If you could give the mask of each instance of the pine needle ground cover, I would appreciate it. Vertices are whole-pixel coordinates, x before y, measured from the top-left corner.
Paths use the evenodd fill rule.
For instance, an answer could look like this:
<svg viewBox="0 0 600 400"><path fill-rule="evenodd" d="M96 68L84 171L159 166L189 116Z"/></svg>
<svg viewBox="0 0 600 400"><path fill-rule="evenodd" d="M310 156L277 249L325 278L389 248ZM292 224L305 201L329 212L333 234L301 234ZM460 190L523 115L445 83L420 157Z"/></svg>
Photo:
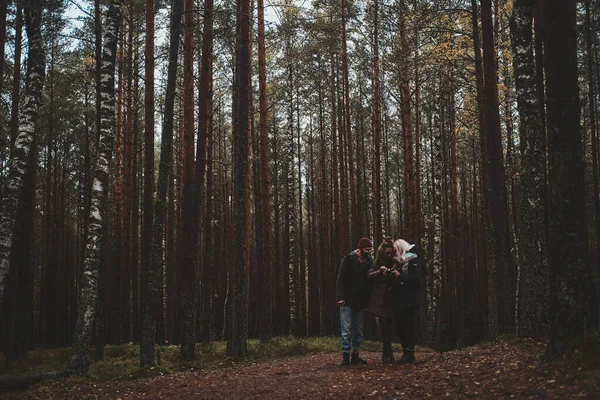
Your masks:
<svg viewBox="0 0 600 400"><path fill-rule="evenodd" d="M154 367L139 368L139 347L134 345L107 346L104 361L92 363L89 378L65 378L40 384L23 391L2 393L2 397L18 399L35 398L197 398L201 399L264 398L510 398L595 398L600 392L600 366L597 360L598 338L589 341L576 359L543 364L545 342L504 337L496 343L487 343L448 352L438 352L422 347L417 348L417 363L410 365L386 365L381 363L381 343L366 341L360 355L369 362L366 366L341 367L338 338L330 337L304 339L281 337L263 343L250 340L248 357L234 359L225 356L225 342L201 344L196 347L196 361L185 363L179 362L179 348L175 346L159 347L161 364ZM34 351L16 365L18 374L38 373L66 365L70 354L69 349ZM394 351L397 356L400 349L395 345Z"/></svg>

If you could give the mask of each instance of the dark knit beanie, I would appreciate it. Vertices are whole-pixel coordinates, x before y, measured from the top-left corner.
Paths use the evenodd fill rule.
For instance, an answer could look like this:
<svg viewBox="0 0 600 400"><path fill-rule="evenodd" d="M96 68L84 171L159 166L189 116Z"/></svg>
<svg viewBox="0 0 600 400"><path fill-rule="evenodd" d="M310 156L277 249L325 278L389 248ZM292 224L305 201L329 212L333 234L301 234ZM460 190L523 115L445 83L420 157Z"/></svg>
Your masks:
<svg viewBox="0 0 600 400"><path fill-rule="evenodd" d="M359 249L373 247L370 239L366 237L362 237L358 242L358 247Z"/></svg>

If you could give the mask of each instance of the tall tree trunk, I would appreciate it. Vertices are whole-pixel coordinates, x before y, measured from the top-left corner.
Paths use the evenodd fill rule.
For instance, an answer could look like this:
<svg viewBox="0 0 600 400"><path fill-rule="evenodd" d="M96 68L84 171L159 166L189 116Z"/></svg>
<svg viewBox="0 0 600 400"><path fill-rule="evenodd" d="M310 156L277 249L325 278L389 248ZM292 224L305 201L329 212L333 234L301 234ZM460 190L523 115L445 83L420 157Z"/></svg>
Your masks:
<svg viewBox="0 0 600 400"><path fill-rule="evenodd" d="M586 21L585 25L586 35L586 52L588 87L589 115L591 135L592 153L592 175L593 181L594 215L596 238L595 246L596 248L596 260L599 260L600 248L600 194L598 178L598 135L596 121L595 81L593 71L594 64L593 61L593 45L592 26L590 6L590 1L586 0ZM592 306L592 317L593 323L598 324L599 310L597 289L594 288Z"/></svg>
<svg viewBox="0 0 600 400"><path fill-rule="evenodd" d="M409 63L405 60L404 64L404 71L401 77L401 104L402 128L404 143L404 161L406 196L406 239L411 243L416 242L417 238L418 225L417 212L417 198L415 174L415 163L414 148L415 140L413 136L413 125L411 109L411 100L409 72ZM406 37L407 32L406 28L405 17L401 17L400 26L400 33L402 49L402 54L407 61L410 55L409 43Z"/></svg>
<svg viewBox="0 0 600 400"><path fill-rule="evenodd" d="M264 0L258 0L258 57L259 79L259 124L260 146L260 189L261 195L260 202L261 216L262 220L258 222L261 241L257 263L259 270L259 291L261 300L260 307L261 312L260 335L261 340L265 340L273 336L272 317L272 299L273 263L271 213L271 205L270 200L271 196L270 179L268 125L266 81L266 55L264 13Z"/></svg>
<svg viewBox="0 0 600 400"><path fill-rule="evenodd" d="M577 60L576 0L546 0L544 11L544 65L546 74L548 121L548 142L550 238L549 257L551 294L550 299L551 330L546 359L575 355L579 344L586 334L586 323L589 316L588 289L589 276L587 223L585 214L584 171L580 126L580 113Z"/></svg>
<svg viewBox="0 0 600 400"><path fill-rule="evenodd" d="M122 13L122 0L113 0L108 11L104 36L102 71L102 102L101 129L97 160L94 170L94 179L91 198L91 210L89 218L89 235L87 240L83 270L83 276L76 330L72 348L71 368L76 375L87 375L90 363L90 354L91 332L95 314L99 265L102 259L100 250L103 242L104 214L104 205L108 180L108 170L113 151L115 131L115 92L114 81L118 31L120 25Z"/></svg>
<svg viewBox="0 0 600 400"><path fill-rule="evenodd" d="M110 305L115 294L119 293L124 281L122 271L123 264L122 255L122 188L123 159L122 155L123 121L123 78L124 74L123 67L124 37L122 28L119 34L117 56L117 68L116 117L115 142L115 155L113 195L113 200L111 209L113 218L112 222L114 233L107 248L112 250L112 263L101 263L99 273L99 286L98 290L99 296L97 301L98 311L104 313L102 309L107 306L104 284L108 285L107 289L109 293L108 297ZM122 334L124 313L121 308L122 304L115 301L114 314L118 335ZM96 324L97 339L105 336L105 324ZM104 343L100 343L100 347L104 347Z"/></svg>
<svg viewBox="0 0 600 400"><path fill-rule="evenodd" d="M214 0L204 0L204 28L202 46L202 58L199 88L199 119L197 157L196 169L198 190L204 191L204 174L207 164L213 162L210 158L210 150L209 136L213 133L208 130L212 116L212 77L213 37ZM208 181L212 182L212 166L209 166L206 181L206 196L198 196L198 206L201 207L202 197L206 197L205 216L205 229L203 237L203 252L202 287L201 291L203 312L202 319L202 336L205 341L211 340L212 320L213 287L214 281L212 271L212 261L213 251L210 246L211 240L211 223L212 193L208 192L213 190Z"/></svg>
<svg viewBox="0 0 600 400"><path fill-rule="evenodd" d="M515 0L510 26L513 55L513 64L520 120L521 169L519 176L519 215L518 224L520 274L518 281L518 313L517 332L521 337L544 336L548 333L548 268L545 219L546 154L544 132L535 82L535 67L533 51L534 45L531 26L534 12L534 0Z"/></svg>
<svg viewBox="0 0 600 400"><path fill-rule="evenodd" d="M0 4L0 72L0 92L1 94L3 89L4 67L5 61L4 59L5 55L6 33L6 22L7 12L8 0L2 0ZM16 5L19 7L19 4Z"/></svg>
<svg viewBox="0 0 600 400"><path fill-rule="evenodd" d="M344 109L345 125L345 133L346 137L348 162L347 168L349 171L349 182L350 198L352 229L350 235L351 243L357 242L362 235L362 229L360 225L360 220L358 216L358 212L356 192L356 183L353 150L353 146L350 111L350 96L349 73L346 26L348 15L346 0L342 0L342 48L343 56L342 63L344 78L344 91L345 105Z"/></svg>
<svg viewBox="0 0 600 400"><path fill-rule="evenodd" d="M18 116L20 96L21 78L21 58L22 36L22 27L23 23L22 12L22 6L18 1L17 6L15 26L15 48L13 72L13 81L11 105L11 123L10 146L11 151L14 146L15 141L18 135Z"/></svg>
<svg viewBox="0 0 600 400"><path fill-rule="evenodd" d="M159 172L163 178L161 190L156 201L160 215L153 226L154 214L153 206L154 170L154 14L155 5L154 0L146 0L146 14L145 95L145 160L144 177L145 181L144 200L144 227L145 247L142 253L147 252L145 260L141 260L143 266L146 261L147 274L145 279L146 287L145 303L143 309L142 340L140 350L140 366L155 365L154 346L156 338L157 311L160 291L159 286L163 284L158 279L163 266L162 259L162 251L164 219L164 205L166 197L166 178L168 154L171 150L172 136L172 109L174 102L174 90L175 76L171 76L171 99L170 132L164 132L162 138Z"/></svg>
<svg viewBox="0 0 600 400"><path fill-rule="evenodd" d="M2 94L4 87L5 52L7 19L7 8L9 1L7 0L1 0L0 5L0 94ZM6 144L10 143L9 132L4 130L6 129L5 124L0 125L0 143L2 146L6 146ZM20 10L20 5L17 1L17 9ZM19 17L17 17L16 20L18 25L18 22ZM19 60L15 56L15 61ZM17 49L15 45L15 52ZM0 297L0 302L2 301ZM20 52L20 48L18 51Z"/></svg>
<svg viewBox="0 0 600 400"><path fill-rule="evenodd" d="M442 130L439 118L436 114L433 126L430 126L433 148L432 154L433 170L433 209L431 215L432 230L433 235L430 240L432 250L432 268L429 285L430 289L430 293L428 307L428 319L427 323L428 343L434 347L440 345L440 312L442 308L442 282L443 278L442 263L442 199L443 159Z"/></svg>
<svg viewBox="0 0 600 400"><path fill-rule="evenodd" d="M304 242L304 216L303 209L302 168L302 147L300 123L300 100L299 77L297 74L296 79L296 119L297 121L296 128L298 159L298 229L298 245L297 249L298 255L298 271L296 274L296 292L295 296L296 302L296 327L295 331L297 336L301 337L306 335L306 272Z"/></svg>
<svg viewBox="0 0 600 400"><path fill-rule="evenodd" d="M237 115L235 119L234 138L234 205L233 210L235 217L234 222L233 241L235 245L233 251L233 273L231 277L233 281L231 297L232 307L231 331L227 345L227 356L244 356L247 352L247 327L248 315L247 311L246 266L247 251L246 244L246 220L249 216L247 215L246 196L248 173L248 133L249 111L249 91L250 83L248 78L250 65L249 49L248 45L249 41L250 0L238 0L236 54L235 89L237 93L234 111Z"/></svg>
<svg viewBox="0 0 600 400"><path fill-rule="evenodd" d="M373 161L374 165L373 176L373 217L374 239L376 244L381 243L383 231L381 217L382 213L381 196L381 114L381 102L380 79L379 52L379 4L378 0L374 0L373 5L374 22L373 31L373 120L374 142L374 157Z"/></svg>
<svg viewBox="0 0 600 400"><path fill-rule="evenodd" d="M22 109L19 115L19 124L18 133L9 162L8 177L3 190L0 218L0 316L4 314L2 307L2 301L10 267L10 254L13 249L14 234L24 187L24 182L28 169L28 160L36 135L36 126L39 106L42 96L45 74L45 57L41 31L41 23L43 6L41 0L29 0L24 7L25 15L25 26L29 42L28 59L25 96Z"/></svg>
<svg viewBox="0 0 600 400"><path fill-rule="evenodd" d="M488 272L489 293L489 315L488 320L489 338L495 340L498 333L506 333L511 332L514 326L513 311L510 306L515 293L511 293L509 281L509 270L511 266L508 239L508 217L502 144L501 139L496 68L491 6L491 0L482 0L481 4L483 44L483 56L486 114L486 136L488 175L488 212L490 224L490 246L492 250Z"/></svg>
<svg viewBox="0 0 600 400"><path fill-rule="evenodd" d="M479 184L481 192L482 201L481 210L481 218L475 221L479 224L479 236L481 237L478 256L480 273L478 276L477 284L481 296L486 296L488 291L484 290L483 280L486 280L485 286L487 287L487 272L489 265L489 254L488 245L490 240L488 208L488 169L486 141L486 115L484 81L481 48L481 40L478 19L478 13L477 0L471 0L474 54L476 85L476 92L478 113L479 145L480 158L479 163L481 173L479 177ZM485 300L479 303L478 313L482 318L482 320L486 320L489 306L487 296ZM495 321L493 326L497 326Z"/></svg>
<svg viewBox="0 0 600 400"><path fill-rule="evenodd" d="M183 249L180 281L182 285L180 306L181 318L181 356L184 361L192 361L195 357L195 327L196 311L195 292L197 261L197 236L195 220L197 216L195 204L194 177L194 127L193 64L193 0L185 0L184 11L184 81L183 93L184 133L183 144L184 150L182 207L182 240Z"/></svg>

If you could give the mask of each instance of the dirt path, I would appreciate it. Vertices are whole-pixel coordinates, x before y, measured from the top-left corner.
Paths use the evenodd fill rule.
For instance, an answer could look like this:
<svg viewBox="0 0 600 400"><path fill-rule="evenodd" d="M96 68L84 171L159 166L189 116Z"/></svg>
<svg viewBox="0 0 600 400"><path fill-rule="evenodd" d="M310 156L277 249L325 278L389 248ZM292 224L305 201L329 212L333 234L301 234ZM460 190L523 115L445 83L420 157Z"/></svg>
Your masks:
<svg viewBox="0 0 600 400"><path fill-rule="evenodd" d="M418 363L411 365L383 365L379 353L363 352L361 356L368 361L368 365L340 367L340 354L319 354L286 359L281 361L249 364L210 371L185 372L153 378L124 382L96 383L78 383L70 379L32 388L26 391L0 395L13 399L242 399L346 399L365 398L388 399L413 399L430 398L441 399L522 398L541 399L600 398L600 379L597 371L587 371L583 369L540 365L535 361L540 352L540 345L533 344L516 346L503 344L488 346L477 346L445 353L420 353Z"/></svg>

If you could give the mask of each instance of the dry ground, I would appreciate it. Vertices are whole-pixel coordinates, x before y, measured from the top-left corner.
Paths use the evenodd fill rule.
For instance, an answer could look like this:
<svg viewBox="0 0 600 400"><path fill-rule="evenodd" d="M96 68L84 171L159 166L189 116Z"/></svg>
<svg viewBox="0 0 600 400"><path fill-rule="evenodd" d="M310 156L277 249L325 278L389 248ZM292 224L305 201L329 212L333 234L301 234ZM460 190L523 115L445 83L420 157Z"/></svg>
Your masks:
<svg viewBox="0 0 600 400"><path fill-rule="evenodd" d="M337 353L321 354L296 357L274 362L246 363L208 371L190 371L134 381L101 383L85 382L72 378L46 383L21 392L0 393L0 397L11 399L270 399L348 399L362 398L385 399L478 399L501 398L542 399L569 399L573 398L600 399L600 368L596 365L584 367L564 364L540 364L540 358L544 344L530 340L517 343L503 343L491 345L480 345L444 353L417 353L418 361L412 365L383 365L377 352L364 352L360 355L368 361L368 365L340 367L341 356Z"/></svg>

